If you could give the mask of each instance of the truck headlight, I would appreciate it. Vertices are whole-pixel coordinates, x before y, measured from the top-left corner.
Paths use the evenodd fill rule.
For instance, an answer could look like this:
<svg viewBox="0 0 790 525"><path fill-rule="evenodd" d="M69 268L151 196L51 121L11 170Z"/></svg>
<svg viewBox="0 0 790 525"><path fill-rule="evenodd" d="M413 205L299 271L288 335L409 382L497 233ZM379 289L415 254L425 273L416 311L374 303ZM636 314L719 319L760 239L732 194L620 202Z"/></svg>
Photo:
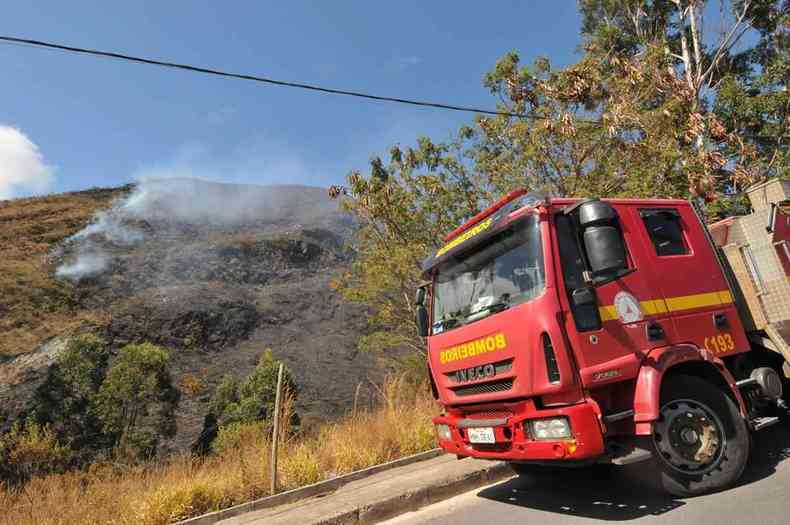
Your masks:
<svg viewBox="0 0 790 525"><path fill-rule="evenodd" d="M567 417L557 417L555 418L550 418L533 420L529 421L532 438L538 440L569 439L572 435L570 424Z"/></svg>
<svg viewBox="0 0 790 525"><path fill-rule="evenodd" d="M436 424L436 430L437 436L439 440L452 441L452 435L451 430L449 426L445 424Z"/></svg>

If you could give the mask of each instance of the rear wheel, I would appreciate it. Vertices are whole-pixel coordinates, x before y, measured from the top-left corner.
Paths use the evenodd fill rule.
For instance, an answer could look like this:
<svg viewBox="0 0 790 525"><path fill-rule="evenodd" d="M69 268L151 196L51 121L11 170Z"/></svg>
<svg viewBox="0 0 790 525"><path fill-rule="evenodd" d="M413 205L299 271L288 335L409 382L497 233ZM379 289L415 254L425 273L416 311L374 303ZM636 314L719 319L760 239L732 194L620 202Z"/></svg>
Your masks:
<svg viewBox="0 0 790 525"><path fill-rule="evenodd" d="M737 481L745 468L748 459L750 442L749 430L736 405L725 392L701 378L690 376L677 376L668 378L662 387L660 419L654 423L653 444L656 458L661 470L661 484L664 490L673 495L682 497L698 495L727 488Z"/></svg>

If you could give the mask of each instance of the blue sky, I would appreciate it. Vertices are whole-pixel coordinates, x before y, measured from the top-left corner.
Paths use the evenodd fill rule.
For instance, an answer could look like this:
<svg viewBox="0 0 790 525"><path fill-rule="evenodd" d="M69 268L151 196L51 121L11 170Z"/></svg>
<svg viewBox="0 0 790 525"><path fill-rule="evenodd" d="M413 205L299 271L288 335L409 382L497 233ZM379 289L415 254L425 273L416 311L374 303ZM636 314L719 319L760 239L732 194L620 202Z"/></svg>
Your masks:
<svg viewBox="0 0 790 525"><path fill-rule="evenodd" d="M53 175L48 191L64 191L122 184L144 175L191 175L232 182L327 185L339 183L351 168L364 168L371 155L384 152L391 143L410 144L418 134L444 139L473 115L346 98L19 46L0 44L0 125L18 129L36 146ZM216 2L156 1L117 2L47 1L6 2L0 20L0 34L60 42L285 79L389 95L493 108L495 101L481 85L482 75L507 51L516 48L527 62L543 54L560 66L575 61L580 22L574 0L477 2L361 1ZM43 191L16 186L14 196Z"/></svg>

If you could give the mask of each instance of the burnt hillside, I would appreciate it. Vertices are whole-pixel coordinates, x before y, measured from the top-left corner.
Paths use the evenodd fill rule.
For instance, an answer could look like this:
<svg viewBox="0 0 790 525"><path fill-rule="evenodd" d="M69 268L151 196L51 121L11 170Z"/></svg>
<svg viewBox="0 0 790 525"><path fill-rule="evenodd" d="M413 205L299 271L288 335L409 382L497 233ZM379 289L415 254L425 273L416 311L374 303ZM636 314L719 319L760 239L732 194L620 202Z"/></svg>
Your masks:
<svg viewBox="0 0 790 525"><path fill-rule="evenodd" d="M91 330L118 348L130 342L149 341L169 349L175 381L182 393L177 416L178 434L169 447L183 451L199 434L210 394L223 373L246 376L251 370L266 347L290 366L300 389L299 409L308 419L330 417L348 408L358 384L381 378L382 364L356 351L356 342L365 325L363 311L346 303L328 286L333 275L350 263L344 244L353 224L321 188L297 186L238 186L191 180L166 180L137 186L0 202L0 234L3 256L0 260L0 353L4 362L0 367L0 428L24 411L30 392L45 379L47 368L62 345L51 344L76 331Z"/></svg>

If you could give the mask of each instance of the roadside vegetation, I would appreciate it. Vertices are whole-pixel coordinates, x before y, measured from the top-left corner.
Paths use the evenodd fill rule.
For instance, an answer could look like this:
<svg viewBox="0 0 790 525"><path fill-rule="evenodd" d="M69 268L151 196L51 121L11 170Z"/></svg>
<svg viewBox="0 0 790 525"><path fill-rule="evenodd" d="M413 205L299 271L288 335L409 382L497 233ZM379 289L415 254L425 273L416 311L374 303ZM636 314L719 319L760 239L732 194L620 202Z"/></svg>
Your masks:
<svg viewBox="0 0 790 525"><path fill-rule="evenodd" d="M126 465L107 462L94 464L89 469L36 477L24 484L0 489L0 523L27 524L81 523L88 524L126 523L158 525L219 509L267 495L269 490L270 426L264 421L249 423L241 422L222 427L212 445L212 452L204 457L184 456L156 465ZM402 377L391 377L380 389L380 405L376 408L349 414L333 423L310 429L284 426L279 453L279 488L286 490L433 448L434 436L430 418L437 410L425 386L416 388ZM31 438L36 444L27 449L45 448L53 455L54 441L44 431ZM293 401L285 402L285 417L292 413Z"/></svg>
<svg viewBox="0 0 790 525"><path fill-rule="evenodd" d="M72 338L66 347L58 356L45 381L40 385L24 418L14 423L11 431L0 436L0 482L18 486L34 476L84 467L90 463L108 460L130 462L145 460L155 456L159 440L171 436L175 430L174 413L180 395L172 383L169 368L169 354L164 350L150 343L125 345L111 360L111 352L101 339L91 334L82 334Z"/></svg>

